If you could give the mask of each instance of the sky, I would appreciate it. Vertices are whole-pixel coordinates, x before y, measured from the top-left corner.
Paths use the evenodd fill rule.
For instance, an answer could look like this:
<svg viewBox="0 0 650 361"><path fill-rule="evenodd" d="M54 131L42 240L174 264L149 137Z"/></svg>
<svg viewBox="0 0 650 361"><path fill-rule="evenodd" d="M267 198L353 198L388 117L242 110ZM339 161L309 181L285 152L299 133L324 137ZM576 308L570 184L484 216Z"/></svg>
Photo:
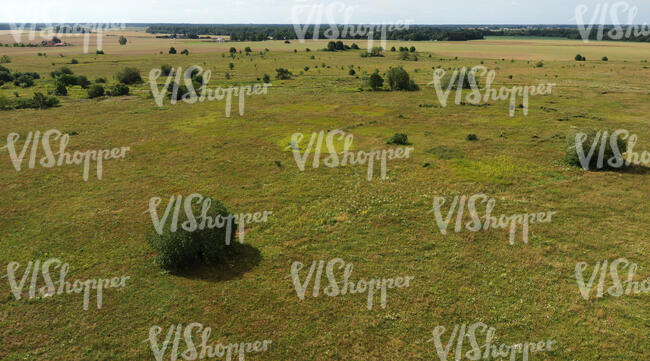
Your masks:
<svg viewBox="0 0 650 361"><path fill-rule="evenodd" d="M274 24L313 23L329 24L333 23L368 24L372 23L449 24L576 24L576 8L583 4L585 10L584 23L629 24L628 17L632 15L632 24L650 23L650 0L611 1L593 0L375 0L230 0L110 0L106 1L90 0L0 0L0 22L9 23L35 22L54 23L188 23L221 24L241 23ZM598 11L607 3L609 9L618 2L620 6L617 11ZM603 22L600 14L606 14ZM626 6L637 10L626 10ZM590 21L596 13L595 21Z"/></svg>

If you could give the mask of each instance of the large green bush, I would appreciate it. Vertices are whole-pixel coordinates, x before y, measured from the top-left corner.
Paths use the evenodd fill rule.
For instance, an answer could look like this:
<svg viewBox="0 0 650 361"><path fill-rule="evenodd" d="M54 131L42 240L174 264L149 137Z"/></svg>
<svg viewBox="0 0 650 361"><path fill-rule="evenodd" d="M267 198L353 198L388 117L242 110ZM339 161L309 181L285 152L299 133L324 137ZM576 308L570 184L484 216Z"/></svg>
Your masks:
<svg viewBox="0 0 650 361"><path fill-rule="evenodd" d="M226 239L227 230L225 225L221 227L198 229L192 232L187 231L179 226L188 220L185 212L180 212L178 223L179 227L175 232L171 232L171 216L168 223L164 224L161 235L153 229L149 232L146 238L149 245L158 252L156 260L161 267L168 270L177 270L198 264L213 265L220 263L225 259L229 246L232 242L238 228L233 219L230 239ZM213 198L207 215L213 219L219 215L224 218L229 216L227 209L220 201ZM200 224L198 218L201 213L199 205L193 204L193 214Z"/></svg>
<svg viewBox="0 0 650 361"><path fill-rule="evenodd" d="M130 85L142 82L142 78L138 69L129 67L127 67L118 72L117 77L118 81L126 85Z"/></svg>
<svg viewBox="0 0 650 361"><path fill-rule="evenodd" d="M585 170L595 170L620 168L624 166L624 158L622 154L627 151L627 143L620 135L616 138L615 142L618 152L613 150L611 138L614 131L608 130L585 129L587 130L573 131L567 136L566 153L565 159L569 164L585 168ZM604 145L603 151L602 164L598 165L601 149ZM579 151L580 146L582 149L584 165L581 161ZM604 132L607 132L607 138L603 145L602 139ZM593 154L589 160L588 155L593 150ZM618 164L618 166L612 166L609 162L611 161L614 165Z"/></svg>
<svg viewBox="0 0 650 361"><path fill-rule="evenodd" d="M400 66L398 67L394 67L389 69L387 73L387 80L389 87L393 90L401 90L412 91L419 90L419 88L410 78L407 72Z"/></svg>
<svg viewBox="0 0 650 361"><path fill-rule="evenodd" d="M104 86L97 84L91 86L88 90L88 97L92 99L95 98L99 97L104 96L105 92Z"/></svg>

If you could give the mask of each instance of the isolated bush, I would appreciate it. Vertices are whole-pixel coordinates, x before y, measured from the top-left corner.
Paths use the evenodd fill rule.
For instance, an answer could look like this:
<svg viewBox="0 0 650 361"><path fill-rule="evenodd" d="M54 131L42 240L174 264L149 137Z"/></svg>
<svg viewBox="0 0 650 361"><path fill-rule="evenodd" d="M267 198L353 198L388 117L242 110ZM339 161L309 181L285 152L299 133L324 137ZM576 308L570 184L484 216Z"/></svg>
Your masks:
<svg viewBox="0 0 650 361"><path fill-rule="evenodd" d="M127 43L127 38L123 36L120 36L119 40L118 41L120 45L126 45Z"/></svg>
<svg viewBox="0 0 650 361"><path fill-rule="evenodd" d="M478 141L478 136L475 134L469 134L468 136L467 134L466 140L471 141Z"/></svg>
<svg viewBox="0 0 650 361"><path fill-rule="evenodd" d="M577 61L586 61L586 58L581 55L582 54L577 54L574 59Z"/></svg>
<svg viewBox="0 0 650 361"><path fill-rule="evenodd" d="M174 47L170 47L169 51L167 52L170 54L176 54L177 52L175 48Z"/></svg>
<svg viewBox="0 0 650 361"><path fill-rule="evenodd" d="M586 158L593 147L594 148L593 155L586 165L589 170L608 169L612 168L608 163L609 160L616 163L623 164L624 159L622 155L627 149L627 142L620 136L615 140L619 151L616 155L611 145L611 136L613 132L607 129L598 130L594 129L582 129L584 130L574 131L567 136L566 151L566 155L565 160L571 165L583 167L578 152L580 145ZM598 167L599 155L602 151L603 156L603 163L601 167ZM607 137L604 145L602 139L604 132L607 132ZM576 139L577 134L583 134L586 136L582 139Z"/></svg>
<svg viewBox="0 0 650 361"><path fill-rule="evenodd" d="M377 90L383 87L384 80L381 76L377 71L370 76L368 80L368 85L370 86L372 90Z"/></svg>
<svg viewBox="0 0 650 361"><path fill-rule="evenodd" d="M105 90L103 86L98 84L95 84L88 89L88 97L92 99L95 98L99 97L104 96L105 92Z"/></svg>
<svg viewBox="0 0 650 361"><path fill-rule="evenodd" d="M230 53L233 54L237 53L237 51L235 47L231 47L229 50Z"/></svg>
<svg viewBox="0 0 650 361"><path fill-rule="evenodd" d="M543 61L539 61L536 65L537 68L542 68L544 65Z"/></svg>
<svg viewBox="0 0 650 361"><path fill-rule="evenodd" d="M602 58L602 61L608 61L609 60L607 56L606 56Z"/></svg>
<svg viewBox="0 0 650 361"><path fill-rule="evenodd" d="M395 50L397 49L393 46L394 47L391 47L390 51L393 52L397 51Z"/></svg>
<svg viewBox="0 0 650 361"><path fill-rule="evenodd" d="M412 91L419 90L419 88L410 78L407 72L401 67L390 68L387 73L387 80L389 87L393 90L401 90Z"/></svg>
<svg viewBox="0 0 650 361"><path fill-rule="evenodd" d="M288 40L285 40L284 42L285 44L289 44L292 43Z"/></svg>
<svg viewBox="0 0 650 361"><path fill-rule="evenodd" d="M282 80L291 79L292 75L292 74L289 70L282 68L277 68L276 71L277 73L276 78Z"/></svg>
<svg viewBox="0 0 650 361"><path fill-rule="evenodd" d="M229 68L230 70L234 69L235 64L231 62L230 64L229 62Z"/></svg>
<svg viewBox="0 0 650 361"><path fill-rule="evenodd" d="M305 72L309 71L310 68L307 66L305 66L304 69Z"/></svg>
<svg viewBox="0 0 650 361"><path fill-rule="evenodd" d="M354 42L351 46L351 49L355 50L359 50L360 49L358 45L355 43Z"/></svg>
<svg viewBox="0 0 650 361"><path fill-rule="evenodd" d="M416 51L416 48L413 46L411 46L409 50L411 53L412 51L412 53Z"/></svg>
<svg viewBox="0 0 650 361"><path fill-rule="evenodd" d="M59 96L67 96L68 94L67 89L65 85L59 82L56 82L55 85L54 95Z"/></svg>
<svg viewBox="0 0 650 361"><path fill-rule="evenodd" d="M4 64L11 63L11 59L6 55L2 55L4 56L0 57L0 64Z"/></svg>
<svg viewBox="0 0 650 361"><path fill-rule="evenodd" d="M271 80L269 75L268 74L264 74L263 78L263 82L269 84L267 83L271 83Z"/></svg>
<svg viewBox="0 0 650 361"><path fill-rule="evenodd" d="M189 55L189 50L187 49L183 49L185 50L182 50L180 54L183 55L187 55L185 56Z"/></svg>
<svg viewBox="0 0 650 361"><path fill-rule="evenodd" d="M245 52L247 53L251 53L252 51L252 49L251 48L247 46L246 48L245 46Z"/></svg>
<svg viewBox="0 0 650 361"><path fill-rule="evenodd" d="M129 67L126 67L117 74L118 81L124 84L130 85L142 82L142 78L138 69Z"/></svg>
<svg viewBox="0 0 650 361"><path fill-rule="evenodd" d="M402 133L395 133L387 142L387 144L396 145L411 145L408 141L408 137L406 134Z"/></svg>
<svg viewBox="0 0 650 361"><path fill-rule="evenodd" d="M229 239L226 238L227 227L207 227L190 232L179 226L175 232L171 232L171 224L164 224L161 235L153 229L147 234L146 241L154 250L159 251L156 260L157 264L167 270L179 270L191 266L195 266L199 264L210 265L215 265L224 261L229 246L226 244L231 244L236 233L237 226L233 220ZM224 218L230 216L225 206L219 201L212 197L211 205L206 214L214 220L218 215ZM182 211L178 221L179 225L187 221L187 215ZM202 212L198 205L193 204L193 212L196 216Z"/></svg>
<svg viewBox="0 0 650 361"><path fill-rule="evenodd" d="M354 76L356 73L357 72L353 69L350 69L349 71L349 75Z"/></svg>
<svg viewBox="0 0 650 361"><path fill-rule="evenodd" d="M97 83L106 83L106 78L102 77L98 77L95 81Z"/></svg>
<svg viewBox="0 0 650 361"><path fill-rule="evenodd" d="M129 87L123 84L118 84L113 86L112 86L108 92L109 97L110 96L120 96L129 95L130 91Z"/></svg>
<svg viewBox="0 0 650 361"><path fill-rule="evenodd" d="M79 64L78 60L76 59L72 59L70 63L73 64Z"/></svg>
<svg viewBox="0 0 650 361"><path fill-rule="evenodd" d="M96 53L96 55L103 55L105 54L103 50L97 50Z"/></svg>

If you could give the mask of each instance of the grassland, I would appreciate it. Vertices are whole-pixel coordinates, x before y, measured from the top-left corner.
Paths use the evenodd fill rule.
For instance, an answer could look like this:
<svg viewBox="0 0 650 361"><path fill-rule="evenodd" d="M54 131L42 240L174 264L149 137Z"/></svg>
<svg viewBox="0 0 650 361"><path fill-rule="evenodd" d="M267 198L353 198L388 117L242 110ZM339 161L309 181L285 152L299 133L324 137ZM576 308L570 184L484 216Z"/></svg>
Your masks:
<svg viewBox="0 0 650 361"><path fill-rule="evenodd" d="M3 87L0 94L26 96L53 88L48 73L64 65L89 78L105 77L115 84L114 74L125 66L138 67L145 78L151 69L167 64L182 66L199 65L214 72L210 86L250 83L282 66L294 72L294 80L275 81L267 96L246 97L245 115L225 118L223 102L157 106L149 96L149 84L134 87L132 96L88 100L84 89L74 88L57 109L0 111L0 137L37 130L75 131L68 149L79 150L131 146L127 159L106 162L103 180L82 181L80 166L14 170L5 149L0 154L0 226L1 264L56 257L71 264L70 279L131 275L132 283L119 291L106 291L103 308L83 311L78 295L65 295L39 300L15 300L5 280L0 290L0 359L9 360L153 360L147 339L150 326L198 322L212 328L221 342L274 341L267 353L246 355L253 360L437 360L435 347L428 341L434 327L481 321L497 329L497 344L555 338L556 351L532 356L534 360L647 360L650 353L650 298L646 295L582 299L573 275L576 263L625 257L639 264L638 280L650 277L650 185L647 172L585 172L562 163L565 135L573 128L591 127L624 128L639 135L638 150L650 150L650 77L648 44L549 40L490 40L461 43L388 43L388 47L414 44L421 55L418 62L397 60L397 54L388 52L384 58L360 58L360 51L321 52L325 42L210 43L157 39L141 32L128 33L129 45L119 47L116 35L104 38L105 55L81 54L81 38L63 39L76 45L68 48L0 48L13 62L5 65L15 71L38 71L44 78L33 88ZM215 269L204 269L182 276L164 273L154 263L154 253L143 239L152 226L147 210L149 198L197 192L219 198L234 212L274 211L270 222L252 225L245 234L252 255ZM389 179L366 181L365 166L298 170L291 154L282 148L282 141L295 132L307 133L351 127L357 150L385 149L387 139L397 132L406 133L416 150L412 158L388 163ZM497 72L496 86L558 83L551 95L532 97L529 116L508 117L508 102L492 102L486 108L457 105L431 109L420 105L439 104L431 86L433 67L475 66L481 63ZM554 210L559 214L550 224L532 225L530 244L508 245L506 230L441 235L429 210L435 195L475 194L480 191L497 198L496 214ZM413 287L390 293L387 309L366 310L363 295L299 299L288 276L293 261L329 260L336 256L354 264L354 279L414 275ZM423 89L417 92L360 91L361 79L348 75L348 65L360 76L401 64ZM230 46L254 48L251 57L221 57ZM191 51L189 56L166 54L170 46ZM587 62L572 61L576 52L587 56ZM465 141L468 133L478 134L479 142Z"/></svg>

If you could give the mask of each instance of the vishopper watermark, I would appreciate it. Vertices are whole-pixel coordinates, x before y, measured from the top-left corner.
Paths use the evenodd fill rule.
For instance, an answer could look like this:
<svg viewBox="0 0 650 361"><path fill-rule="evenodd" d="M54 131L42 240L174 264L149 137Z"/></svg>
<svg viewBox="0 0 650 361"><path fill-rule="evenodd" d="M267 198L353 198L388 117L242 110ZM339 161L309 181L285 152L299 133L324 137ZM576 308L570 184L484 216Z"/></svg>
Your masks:
<svg viewBox="0 0 650 361"><path fill-rule="evenodd" d="M371 279L369 280L361 279L355 283L350 280L353 270L353 265L339 258L335 258L326 263L322 260L317 262L313 261L305 280L301 283L299 274L305 265L302 262L296 261L292 263L290 276L297 294L300 300L304 300L309 284L313 280L313 289L311 296L315 298L320 296L323 271L325 271L328 283L328 286L323 289L323 293L329 297L344 296L348 294L362 294L367 293L367 309L372 310L374 302L374 296L378 291L381 307L385 310L387 303L387 289L410 287L410 283L415 277L410 276L391 278ZM335 274L335 267L343 271L343 279L338 281Z"/></svg>
<svg viewBox="0 0 650 361"><path fill-rule="evenodd" d="M225 356L225 361L232 361L234 356L240 361L245 360L245 353L262 352L266 352L272 340L223 344L210 341L212 329L196 322L191 323L184 327L182 324L175 325L171 325L166 334L165 339L161 345L158 338L161 334L163 330L160 326L152 326L149 331L149 338L143 342L149 343L156 361L161 361L165 360L166 351L170 345L172 346L170 350L168 360L174 361L179 359L188 360L196 360L210 358L221 358ZM195 333L201 337L200 344L195 344L193 339ZM181 337L185 344L185 350L178 356L181 350Z"/></svg>
<svg viewBox="0 0 650 361"><path fill-rule="evenodd" d="M608 2L597 3L588 25L584 17L589 11L589 6L582 4L577 6L575 10L575 17L571 20L575 20L581 37L585 43L589 42L594 26L598 25L596 36L596 40L618 40L650 36L650 28L647 23L639 24L634 23L636 17L638 13L638 7L632 6L627 2L623 1L613 3L611 6ZM620 20L619 15L626 16L627 24L623 25ZM604 24L614 25L612 27L608 26ZM607 37L603 37L606 33Z"/></svg>
<svg viewBox="0 0 650 361"><path fill-rule="evenodd" d="M163 235L165 227L168 227L170 232L175 232L180 228L185 231L192 232L198 230L219 228L220 229L226 227L225 244L230 245L231 237L234 223L238 226L239 238L240 243L244 244L245 224L268 222L268 216L272 215L272 211L257 212L253 214L231 214L225 215L219 214L212 218L208 213L212 204L212 198L205 197L200 194L195 193L188 196L183 200L183 195L175 195L171 196L161 219L158 214L158 207L163 200L159 197L154 197L149 200L149 208L145 213L150 213L154 228L159 235ZM187 220L183 222L179 225L179 218L182 206ZM193 209L193 204L200 205L201 210L200 215L196 216ZM171 214L171 219L168 226L167 221Z"/></svg>
<svg viewBox="0 0 650 361"><path fill-rule="evenodd" d="M66 276L69 270L69 264L55 258L51 258L41 263L41 260L29 261L19 283L17 280L16 273L19 269L21 265L17 262L12 262L7 265L7 277L9 281L11 291L17 300L21 300L23 294L23 290L31 274L31 279L29 282L28 299L33 299L38 297L47 298L56 295L79 293L84 292L83 309L88 311L91 290L96 290L96 301L98 310L102 308L103 296L103 290L110 288L122 288L126 286L126 282L131 276L126 276L101 279L75 280L73 283L66 281ZM49 270L60 268L58 281L53 281ZM39 272L42 273L43 279L45 286L37 288L39 276ZM58 284L58 288L54 286Z"/></svg>
<svg viewBox="0 0 650 361"><path fill-rule="evenodd" d="M464 324L455 326L445 347L440 338L448 330L443 326L437 326L432 332L433 337L426 342L434 342L438 356L441 361L446 361L455 342L456 343L454 360L458 361L464 358L475 361L492 359L507 358L511 361L516 361L519 353L522 361L527 361L530 353L547 352L551 351L555 340L548 340L536 342L528 342L513 344L502 344L498 345L492 344L497 330L481 322L478 322L471 325ZM485 341L481 346L477 340L477 332L485 334ZM469 341L471 349L463 354L463 347L466 337Z"/></svg>
<svg viewBox="0 0 650 361"><path fill-rule="evenodd" d="M225 111L226 117L230 117L232 105L232 100L233 96L238 97L239 112L240 116L244 116L245 102L245 96L258 95L267 95L267 88L273 85L269 83L265 83L255 84L251 87L250 85L224 88L220 86L214 89L207 88L211 77L211 71L195 65L188 68L183 75L182 66L171 70L161 90L159 88L157 81L162 74L162 69L152 69L149 75L149 79L152 95L157 105L162 108L165 97L170 97L170 104L176 104L179 97L179 92L182 75L187 92L180 94L180 98L184 103L193 104L197 102L212 101L220 101L226 99ZM199 93L194 85L193 76L201 76L202 81ZM171 94L169 91L172 85Z"/></svg>
<svg viewBox="0 0 650 361"><path fill-rule="evenodd" d="M54 37L61 38L65 35L80 36L84 37L83 53L89 53L90 37L94 35L97 39L97 50L103 50L103 35L104 31L115 30L122 30L126 29L126 23L77 23L73 24L65 23L46 23L41 28L35 23L29 23L29 28L26 30L28 23L10 23L11 33L17 43L21 42L25 32L29 33L27 37L31 42L37 38L39 38L44 41L51 41Z"/></svg>
<svg viewBox="0 0 650 361"><path fill-rule="evenodd" d="M374 41L378 34L381 41L381 47L386 49L387 32L408 30L411 20L400 20L390 23L385 22L378 24L351 24L351 19L355 10L358 6L351 6L341 1L337 1L325 3L321 2L315 2L308 0L295 0L292 9L292 21L298 40L304 43L308 33L311 31L313 40L321 39L321 25L329 25L328 29L322 32L322 34L325 38L330 40L343 39L355 39L367 37L368 43L368 53L374 46Z"/></svg>
<svg viewBox="0 0 650 361"><path fill-rule="evenodd" d="M314 152L312 164L314 168L318 168L320 164L321 153L325 144L327 148L328 157L322 161L324 165L331 168L349 165L359 165L368 164L367 178L368 182L372 180L374 173L374 161L381 161L380 166L381 180L387 179L387 160L410 158L410 152L414 151L414 147L398 147L394 149L375 150L370 152L360 151L356 153L350 151L353 143L353 134L347 134L341 130L333 130L326 133L322 131L318 133L312 133L309 143L302 154L298 144L304 139L304 133L294 133L291 138L291 146L294 158L300 171L304 171L307 160L313 149ZM334 143L337 136L339 141L344 141L344 149L339 160L339 153Z"/></svg>
<svg viewBox="0 0 650 361"><path fill-rule="evenodd" d="M438 100L442 107L446 107L448 98L452 90L456 88L456 94L454 100L455 104L460 105L463 100L463 90L468 84L471 90L464 98L468 103L475 105L492 101L500 101L510 100L509 111L510 118L514 116L517 102L517 97L522 97L524 117L528 115L529 96L538 95L547 95L551 93L555 83L540 84L536 86L514 86L510 88L504 87L498 89L492 89L493 83L496 77L496 70L489 70L484 66L476 66L470 69L464 67L461 69L455 69L445 88L443 86L443 81L447 72L443 69L436 69L433 74L433 80L426 85L434 86ZM485 76L485 83L484 92L482 95L478 80Z"/></svg>
<svg viewBox="0 0 650 361"><path fill-rule="evenodd" d="M458 233L462 231L463 225L468 231L477 232L482 230L495 229L509 229L509 241L510 245L514 245L518 225L522 227L522 236L524 244L528 244L529 225L536 223L551 223L555 211L542 212L529 214L514 214L510 216L502 215L498 218L492 215L496 202L495 198L490 198L484 194L476 194L469 196L464 195L454 197L446 217L443 218L442 206L445 204L447 198L436 196L433 201L433 207L428 213L434 213L436 222L441 234L446 235L448 227L451 221L454 212L456 212L454 231ZM484 217L479 216L477 209L477 200L482 204L486 204ZM472 221L463 224L465 207L466 206Z"/></svg>
<svg viewBox="0 0 650 361"><path fill-rule="evenodd" d="M618 168L627 167L633 164L648 166L650 165L650 152L644 151L640 154L633 151L639 137L635 134L630 134L629 130L619 129L611 133L611 136L607 130L599 130L594 137L593 141L588 152L585 153L584 145L589 138L589 135L583 132L577 133L575 137L575 146L577 155L581 165L584 170L589 170L597 148L599 149L598 157L596 160L596 169L603 169L606 161L608 166L612 168ZM624 157L619 146L619 139L623 141L627 139L627 144ZM610 147L612 155L609 159L605 160L605 149ZM609 147L606 146L609 140Z"/></svg>
<svg viewBox="0 0 650 361"><path fill-rule="evenodd" d="M608 267L608 260L596 263L587 283L585 284L584 272L587 270L588 266L587 262L581 262L576 265L575 272L576 280L582 297L587 301L591 296L596 278L598 277L598 283L595 296L597 298L603 298L606 293L614 297L619 297L624 295L639 294L643 293L646 294L650 293L650 278L640 281L634 281L638 267L638 265L624 258L620 258L611 262ZM624 286L619 275L619 270L622 271L627 268L627 282L626 280L627 287ZM611 281L611 286L606 288L606 281L608 274L608 270Z"/></svg>
<svg viewBox="0 0 650 361"><path fill-rule="evenodd" d="M70 140L70 136L61 132L56 129L52 129L45 132L41 135L40 131L29 132L19 154L16 150L16 144L20 138L20 135L16 133L10 133L7 138L7 145L0 149L7 148L9 153L10 159L17 172L21 170L28 149L30 149L28 168L35 169L39 143L42 144L43 151L45 156L39 160L39 164L45 168L51 168L55 166L72 165L80 165L83 163L83 180L88 182L91 160L96 162L96 176L101 181L103 172L103 161L113 159L122 159L126 157L126 152L130 151L130 147L125 147L109 149L103 149L82 151L66 152L66 148ZM60 139L57 153L52 152L51 139L56 141Z"/></svg>

